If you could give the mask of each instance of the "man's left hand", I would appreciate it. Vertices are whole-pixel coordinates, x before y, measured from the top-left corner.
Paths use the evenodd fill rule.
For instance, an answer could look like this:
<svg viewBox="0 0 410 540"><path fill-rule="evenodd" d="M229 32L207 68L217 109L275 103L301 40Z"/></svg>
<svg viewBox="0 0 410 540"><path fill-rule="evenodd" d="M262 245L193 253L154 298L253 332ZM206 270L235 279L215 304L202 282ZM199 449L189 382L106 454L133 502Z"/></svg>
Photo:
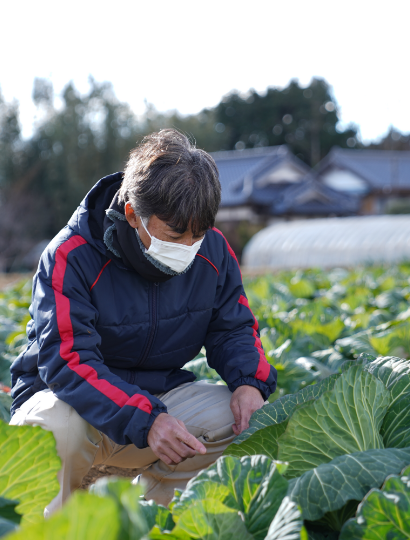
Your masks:
<svg viewBox="0 0 410 540"><path fill-rule="evenodd" d="M231 410L234 416L235 422L232 426L235 435L239 435L241 432L249 427L249 420L252 414L263 406L264 400L259 390L252 386L244 385L239 387L233 392L230 403Z"/></svg>

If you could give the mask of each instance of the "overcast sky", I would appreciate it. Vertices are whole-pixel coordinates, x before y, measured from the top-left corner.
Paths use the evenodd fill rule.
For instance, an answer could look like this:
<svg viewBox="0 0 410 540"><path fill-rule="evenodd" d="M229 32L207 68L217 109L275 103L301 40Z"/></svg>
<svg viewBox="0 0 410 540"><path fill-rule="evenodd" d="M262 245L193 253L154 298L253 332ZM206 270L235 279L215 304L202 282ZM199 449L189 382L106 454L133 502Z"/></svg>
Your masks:
<svg viewBox="0 0 410 540"><path fill-rule="evenodd" d="M324 77L333 87L334 95L341 108L342 123L354 122L359 126L363 140L374 139L386 133L391 124L403 132L410 132L410 109L408 105L410 80L408 53L409 48L408 3L404 0L377 1L359 0L256 0L193 0L99 1L89 0L62 2L43 0L16 0L2 3L0 41L0 88L6 100L16 98L20 102L21 118L25 136L31 132L35 109L31 101L33 77L51 78L57 95L70 79L82 92L87 90L89 73L98 81L110 80L119 99L128 102L136 113L144 112L144 98L161 111L177 109L184 114L199 112L202 108L216 105L223 95L234 89L245 92L251 88L262 91L271 86L283 87L294 77L305 85L315 76Z"/></svg>

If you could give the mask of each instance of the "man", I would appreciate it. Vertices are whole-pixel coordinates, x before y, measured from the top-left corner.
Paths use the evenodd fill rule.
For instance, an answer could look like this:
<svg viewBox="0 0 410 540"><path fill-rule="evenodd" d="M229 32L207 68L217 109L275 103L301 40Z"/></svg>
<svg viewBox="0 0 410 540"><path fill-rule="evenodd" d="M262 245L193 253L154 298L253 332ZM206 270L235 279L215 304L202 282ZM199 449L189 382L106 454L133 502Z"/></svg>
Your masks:
<svg viewBox="0 0 410 540"><path fill-rule="evenodd" d="M208 154L191 146L187 138L176 130L164 130L149 136L132 152L124 172L105 177L92 188L66 226L51 242L42 256L34 279L27 348L12 365L12 425L39 425L53 432L63 465L59 474L60 492L45 511L46 515L59 507L82 480L94 463L141 469L147 498L166 505L172 500L174 488L183 489L189 479L216 460L235 436L247 428L251 414L261 406L276 387L276 371L266 361L259 338L258 327L243 290L239 266L233 252L220 232L213 227L220 200L220 187L216 165ZM217 370L228 386L196 382L193 374L181 368L199 353L202 346L206 347L208 364Z"/></svg>

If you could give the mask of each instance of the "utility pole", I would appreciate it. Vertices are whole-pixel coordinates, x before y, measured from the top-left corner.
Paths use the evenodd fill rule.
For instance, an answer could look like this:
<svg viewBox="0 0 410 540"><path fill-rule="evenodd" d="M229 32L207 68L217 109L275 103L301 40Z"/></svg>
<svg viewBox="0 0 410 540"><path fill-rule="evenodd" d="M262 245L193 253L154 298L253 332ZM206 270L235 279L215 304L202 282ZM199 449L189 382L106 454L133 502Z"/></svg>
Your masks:
<svg viewBox="0 0 410 540"><path fill-rule="evenodd" d="M317 115L319 103L313 99L311 101L311 137L311 166L314 167L320 160L320 153L319 124Z"/></svg>

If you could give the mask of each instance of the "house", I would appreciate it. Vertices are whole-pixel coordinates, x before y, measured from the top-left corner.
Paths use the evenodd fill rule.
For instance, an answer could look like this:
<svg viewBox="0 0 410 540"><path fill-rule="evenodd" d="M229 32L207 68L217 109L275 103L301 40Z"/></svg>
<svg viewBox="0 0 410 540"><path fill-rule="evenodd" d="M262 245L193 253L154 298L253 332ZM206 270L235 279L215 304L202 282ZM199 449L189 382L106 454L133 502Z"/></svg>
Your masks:
<svg viewBox="0 0 410 540"><path fill-rule="evenodd" d="M219 168L222 191L222 199L217 218L217 222L239 222L244 220L256 223L265 223L272 220L311 217L350 215L357 213L358 209L356 194L343 193L316 180L307 165L293 155L286 146L271 147L219 152L211 154Z"/></svg>
<svg viewBox="0 0 410 540"><path fill-rule="evenodd" d="M315 178L313 174L309 174L300 182L286 189L276 201L272 204L271 211L272 215L279 216L285 216L289 219L294 218L300 219L302 218L337 217L357 215L360 209L360 198L353 194L345 193L335 190L323 183L318 182Z"/></svg>
<svg viewBox="0 0 410 540"><path fill-rule="evenodd" d="M355 150L343 149L335 147L318 165L315 174L316 181L341 193L357 197L360 201L360 207L358 213L365 215L391 213L410 213L410 152L402 151L372 150Z"/></svg>
<svg viewBox="0 0 410 540"><path fill-rule="evenodd" d="M243 247L253 234L268 224L273 222L296 219L354 215L358 212L360 201L355 194L343 193L316 180L309 167L290 152L286 145L281 146L217 152L211 154L219 169L222 192L221 205L217 215L217 226L221 228L239 257Z"/></svg>

